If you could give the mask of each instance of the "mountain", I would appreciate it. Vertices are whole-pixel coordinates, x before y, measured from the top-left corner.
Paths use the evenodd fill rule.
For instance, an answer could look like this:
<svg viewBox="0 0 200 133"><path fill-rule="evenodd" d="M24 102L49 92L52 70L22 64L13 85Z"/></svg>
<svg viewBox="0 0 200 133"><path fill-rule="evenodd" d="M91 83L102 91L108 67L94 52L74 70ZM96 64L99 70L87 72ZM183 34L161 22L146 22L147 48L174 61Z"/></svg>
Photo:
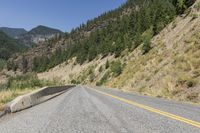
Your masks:
<svg viewBox="0 0 200 133"><path fill-rule="evenodd" d="M59 35L63 33L62 31L55 29L44 26L40 26L42 25L38 26L35 28L34 28L28 32L19 36L18 39L24 44L29 47L33 47L32 46L41 42L45 42L44 41L53 37L57 35Z"/></svg>
<svg viewBox="0 0 200 133"><path fill-rule="evenodd" d="M57 34L61 34L62 32L62 31L55 29L40 25L38 26L35 28L34 28L28 32L28 34L32 34L35 35L33 34L38 35L38 34L41 35L48 35Z"/></svg>
<svg viewBox="0 0 200 133"><path fill-rule="evenodd" d="M10 56L11 58L11 55L17 52L19 52L23 50L24 48L25 50L25 46L21 44L16 40L10 37L4 33L5 32L0 31L0 59L2 59L7 60Z"/></svg>
<svg viewBox="0 0 200 133"><path fill-rule="evenodd" d="M0 31L2 31L8 35L9 37L16 38L21 35L27 33L27 31L25 29L21 28L12 28L4 27L0 27Z"/></svg>
<svg viewBox="0 0 200 133"><path fill-rule="evenodd" d="M60 80L66 83L101 85L105 85L110 87L121 88L127 91L135 91L146 95L150 95L188 101L198 102L200 98L200 84L199 82L200 78L199 46L200 38L199 33L200 17L200 0L129 0L117 9L107 12L92 20L89 20L86 24L82 24L77 28L72 30L71 33L66 33L60 37L56 36L48 40L28 51L16 58L10 58L8 66L17 66L17 69L25 72L29 71L33 71L38 73L39 78L46 79L60 78ZM21 65L24 61L26 65Z"/></svg>
<svg viewBox="0 0 200 133"><path fill-rule="evenodd" d="M62 31L55 29L40 25L36 27L29 31L24 30L26 29L20 28L12 28L4 27L0 27L0 31L2 31L8 35L8 36L12 38L17 39L21 42L19 43L26 45L27 47L31 47L41 42L45 42L44 41L53 37L57 35L59 35L63 33Z"/></svg>
<svg viewBox="0 0 200 133"><path fill-rule="evenodd" d="M144 43L143 48L143 54L147 53L151 49L150 45L150 41L153 36L157 34L171 22L172 22L175 17L185 11L187 7L191 6L193 0L187 0L180 5L179 1L169 0L128 0L125 4L114 10L107 12L92 20L89 20L86 24L82 24L77 28L72 30L71 33L66 33L60 37L57 36L42 43L42 47L41 45L30 50L24 57L31 61L26 69L33 71L44 71L57 65L69 59L76 58L77 63L82 64L87 61L91 61L100 55L106 56L110 54L115 55L115 57L119 57L123 52L125 50L132 51L136 48ZM38 26L26 34L19 38L21 40L25 40L23 42L28 45L32 42L37 42L41 35L35 35L35 32L42 31L47 28L42 26ZM41 60L45 60L45 61L41 63ZM38 54L33 54L36 52Z"/></svg>

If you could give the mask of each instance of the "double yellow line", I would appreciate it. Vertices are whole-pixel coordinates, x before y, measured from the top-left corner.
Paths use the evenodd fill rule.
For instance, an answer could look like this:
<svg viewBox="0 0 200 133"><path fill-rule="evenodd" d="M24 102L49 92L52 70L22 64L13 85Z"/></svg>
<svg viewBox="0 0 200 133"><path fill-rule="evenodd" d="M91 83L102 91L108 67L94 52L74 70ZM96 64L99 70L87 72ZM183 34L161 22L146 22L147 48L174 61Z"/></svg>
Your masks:
<svg viewBox="0 0 200 133"><path fill-rule="evenodd" d="M166 112L160 110L144 105L137 103L133 101L128 100L117 96L106 93L95 89L91 89L99 93L113 98L121 101L135 106L149 111L152 112L156 113L169 118L182 122L183 122L196 127L199 128L200 128L200 122L197 122L183 117L179 116Z"/></svg>

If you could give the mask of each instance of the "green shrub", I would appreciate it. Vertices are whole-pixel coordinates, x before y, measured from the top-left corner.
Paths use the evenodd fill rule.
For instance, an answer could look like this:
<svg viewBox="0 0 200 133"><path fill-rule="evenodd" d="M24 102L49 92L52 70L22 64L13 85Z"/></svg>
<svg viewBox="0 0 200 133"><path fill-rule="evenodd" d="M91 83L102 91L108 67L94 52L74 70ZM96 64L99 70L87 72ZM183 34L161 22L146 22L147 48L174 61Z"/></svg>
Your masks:
<svg viewBox="0 0 200 133"><path fill-rule="evenodd" d="M71 80L71 84L80 84L80 81L73 79Z"/></svg>
<svg viewBox="0 0 200 133"><path fill-rule="evenodd" d="M39 80L36 74L30 73L28 74L20 75L13 77L11 77L8 79L7 86L6 88L12 90L16 90L20 89L21 90L26 89L37 88L45 86L54 85L59 81L47 81Z"/></svg>
<svg viewBox="0 0 200 133"><path fill-rule="evenodd" d="M188 80L186 83L188 88L194 87L196 85L196 81L191 79L192 80Z"/></svg>
<svg viewBox="0 0 200 133"><path fill-rule="evenodd" d="M95 78L95 74L93 70L91 69L89 73L89 81L92 82L93 82Z"/></svg>
<svg viewBox="0 0 200 133"><path fill-rule="evenodd" d="M98 82L97 81L96 86L101 86L101 84L102 83Z"/></svg>
<svg viewBox="0 0 200 133"><path fill-rule="evenodd" d="M198 18L198 14L192 14L192 20L193 20L197 18Z"/></svg>
<svg viewBox="0 0 200 133"><path fill-rule="evenodd" d="M198 11L200 11L200 2L196 4L195 7L197 10Z"/></svg>
<svg viewBox="0 0 200 133"><path fill-rule="evenodd" d="M108 60L107 59L105 66L106 69L108 69L110 65Z"/></svg>
<svg viewBox="0 0 200 133"><path fill-rule="evenodd" d="M177 23L175 22L173 22L172 25L172 29L176 28L177 27Z"/></svg>
<svg viewBox="0 0 200 133"><path fill-rule="evenodd" d="M22 75L14 77L10 77L8 81L8 88L11 89L22 89L20 90L24 89L38 87L42 87L42 86L39 80L36 75L28 74L24 74L26 75Z"/></svg>
<svg viewBox="0 0 200 133"><path fill-rule="evenodd" d="M0 59L0 71L3 69L6 64L6 61L2 59Z"/></svg>
<svg viewBox="0 0 200 133"><path fill-rule="evenodd" d="M100 65L99 72L102 72L103 71L103 67L101 66Z"/></svg>
<svg viewBox="0 0 200 133"><path fill-rule="evenodd" d="M142 35L143 39L143 43L144 43L142 47L143 52L141 53L145 54L148 53L151 49L151 40L153 36L154 32L153 34L153 27L149 29Z"/></svg>
<svg viewBox="0 0 200 133"><path fill-rule="evenodd" d="M96 83L97 86L104 85L102 84L106 83L110 75L110 73L108 72L106 72L99 82Z"/></svg>
<svg viewBox="0 0 200 133"><path fill-rule="evenodd" d="M7 83L3 83L5 84L0 84L0 91L5 90L6 90L6 89L8 85Z"/></svg>
<svg viewBox="0 0 200 133"><path fill-rule="evenodd" d="M114 74L112 75L116 77L119 76L122 72L122 68L123 70L122 65L122 64L119 60L117 61L112 63L111 66L111 72Z"/></svg>
<svg viewBox="0 0 200 133"><path fill-rule="evenodd" d="M16 71L18 67L19 66L12 61L7 61L7 69L10 70Z"/></svg>

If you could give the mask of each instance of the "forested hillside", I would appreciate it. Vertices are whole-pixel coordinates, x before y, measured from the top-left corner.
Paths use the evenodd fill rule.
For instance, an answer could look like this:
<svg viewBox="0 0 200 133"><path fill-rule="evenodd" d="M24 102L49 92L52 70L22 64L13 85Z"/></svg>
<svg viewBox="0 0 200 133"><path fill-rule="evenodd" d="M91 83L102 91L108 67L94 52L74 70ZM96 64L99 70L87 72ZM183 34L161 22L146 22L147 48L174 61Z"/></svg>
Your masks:
<svg viewBox="0 0 200 133"><path fill-rule="evenodd" d="M20 44L20 43L16 41L16 40L9 37L3 32L0 31L0 59L4 59L7 60L12 54L23 50L24 48L25 50L25 46Z"/></svg>
<svg viewBox="0 0 200 133"><path fill-rule="evenodd" d="M71 33L66 33L63 37L61 36L47 41L44 45L43 49L39 48L34 49L29 53L33 53L33 51L37 51L37 54L30 56L34 56L31 61L29 58L30 54L23 54L23 58L16 59L11 61L10 66L13 62L18 68L20 62L25 62L22 60L28 60L28 65L24 66L18 69L27 69L25 70L40 72L45 71L71 58L76 57L77 63L81 64L87 61L91 61L99 55L107 56L109 54L113 54L118 58L124 50L132 51L140 45L143 44L143 54L148 53L151 48L151 44L150 41L153 36L157 34L178 15L182 14L189 6L193 4L194 0L132 0L128 0L126 3L117 9L106 13L94 19L89 21L85 24L81 24L81 26L75 29L73 29Z"/></svg>
<svg viewBox="0 0 200 133"><path fill-rule="evenodd" d="M0 31L2 31L8 35L8 36L12 38L16 38L23 34L27 33L27 31L25 29L21 28L12 28L4 27L0 27Z"/></svg>
<svg viewBox="0 0 200 133"><path fill-rule="evenodd" d="M171 23L167 24L158 34L154 35L152 39L149 39L153 36L149 36L148 41L146 41L132 50L127 49L121 52L120 56L116 57L116 54L110 54L106 56L99 56L90 62L86 61L81 65L77 63L76 58L71 59L47 71L38 74L39 79L45 79L52 80L55 78L59 79L67 84L71 83L104 86L121 89L125 91L138 92L142 94L184 101L200 103L200 37L200 0L196 0L195 4L186 9L184 12L174 18ZM144 50L145 43L150 41L151 46L149 51L145 53ZM148 30L141 35L146 36L153 30Z"/></svg>
<svg viewBox="0 0 200 133"><path fill-rule="evenodd" d="M20 44L17 40L13 39L4 33L5 32L0 31L0 69L1 71L4 67L6 63L6 59L7 61L11 56L13 54L24 50L27 48L22 44Z"/></svg>

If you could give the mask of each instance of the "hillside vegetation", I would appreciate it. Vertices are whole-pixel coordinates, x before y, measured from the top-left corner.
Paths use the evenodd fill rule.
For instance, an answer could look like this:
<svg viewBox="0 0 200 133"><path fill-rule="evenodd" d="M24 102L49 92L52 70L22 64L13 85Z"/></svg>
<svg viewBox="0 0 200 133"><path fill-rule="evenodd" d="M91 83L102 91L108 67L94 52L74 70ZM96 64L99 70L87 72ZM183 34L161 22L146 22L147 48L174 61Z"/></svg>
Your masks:
<svg viewBox="0 0 200 133"><path fill-rule="evenodd" d="M21 44L16 40L11 38L7 35L4 32L0 31L0 72L3 69L6 64L6 62L14 53L21 52L27 48L22 44Z"/></svg>
<svg viewBox="0 0 200 133"><path fill-rule="evenodd" d="M77 83L97 85L103 85L115 88L119 88L125 91L132 91L153 96L186 101L190 101L198 103L200 102L200 70L199 54L200 36L200 1L198 0L193 6L187 9L179 16L173 19L171 23L167 24L163 30L156 35L152 35L152 27L141 34L142 37L146 37L146 40L143 39L143 43L131 51L127 49L121 52L120 56L116 57L116 55L109 54L108 56L99 56L92 61L83 63L82 65L76 64L75 59L59 65L47 72L38 74L39 78L44 79L51 79L51 77L58 77L67 83ZM151 49L145 52L146 46L147 46ZM150 47L146 45L150 43Z"/></svg>
<svg viewBox="0 0 200 133"><path fill-rule="evenodd" d="M152 50L145 55L141 56L142 53L140 48L136 49L133 53L122 59L125 62L127 62L126 66L123 72L120 76L109 81L106 84L113 87L122 88L126 90L139 92L145 94L153 95L153 96L170 98L195 102L199 103L200 101L200 55L199 51L200 41L200 20L199 16L200 12L200 4L198 0L198 3L188 10L189 13L184 14L184 16L176 18L171 24L166 27L163 31L153 38L152 43Z"/></svg>
<svg viewBox="0 0 200 133"><path fill-rule="evenodd" d="M140 45L144 43L143 50L143 54L147 53L151 48L150 44L150 40L153 36L157 34L178 15L182 13L189 6L193 3L193 0L182 1L170 0L129 0L129 1L117 9L110 12L104 14L95 19L88 22L75 29L69 34L67 33L63 36L57 37L53 39L48 40L44 45L43 43L43 48L38 47L23 55L24 58L13 59L12 63L14 63L19 69L24 70L40 72L45 71L69 59L76 57L76 62L81 64L87 61L91 61L99 55L106 56L109 54L113 54L118 58L124 50L132 51ZM19 67L20 65L24 60L28 60L28 65ZM37 53L33 55L29 53L34 53L37 52Z"/></svg>
<svg viewBox="0 0 200 133"><path fill-rule="evenodd" d="M27 31L25 29L21 28L12 28L4 27L0 27L0 31L2 31L8 35L8 36L12 38L16 38L23 34L27 33Z"/></svg>
<svg viewBox="0 0 200 133"><path fill-rule="evenodd" d="M61 36L57 36L48 40L41 46L36 47L16 58L10 59L7 67L11 69L13 68L8 66L15 66L14 69L25 72L32 71L38 72L39 79L51 80L53 78L57 78L66 83L82 84L103 85L111 87L120 88L126 91L135 91L143 94L180 100L196 102L200 102L200 85L199 80L200 76L199 51L199 46L200 38L199 34L200 20L199 16L200 8L200 1L190 0L130 0L117 9L104 14L86 23L75 29L70 33L66 33Z"/></svg>
<svg viewBox="0 0 200 133"><path fill-rule="evenodd" d="M3 32L0 31L0 59L4 59L7 60L12 54L20 51L24 49L26 47L24 46L19 44L16 40L9 37Z"/></svg>

